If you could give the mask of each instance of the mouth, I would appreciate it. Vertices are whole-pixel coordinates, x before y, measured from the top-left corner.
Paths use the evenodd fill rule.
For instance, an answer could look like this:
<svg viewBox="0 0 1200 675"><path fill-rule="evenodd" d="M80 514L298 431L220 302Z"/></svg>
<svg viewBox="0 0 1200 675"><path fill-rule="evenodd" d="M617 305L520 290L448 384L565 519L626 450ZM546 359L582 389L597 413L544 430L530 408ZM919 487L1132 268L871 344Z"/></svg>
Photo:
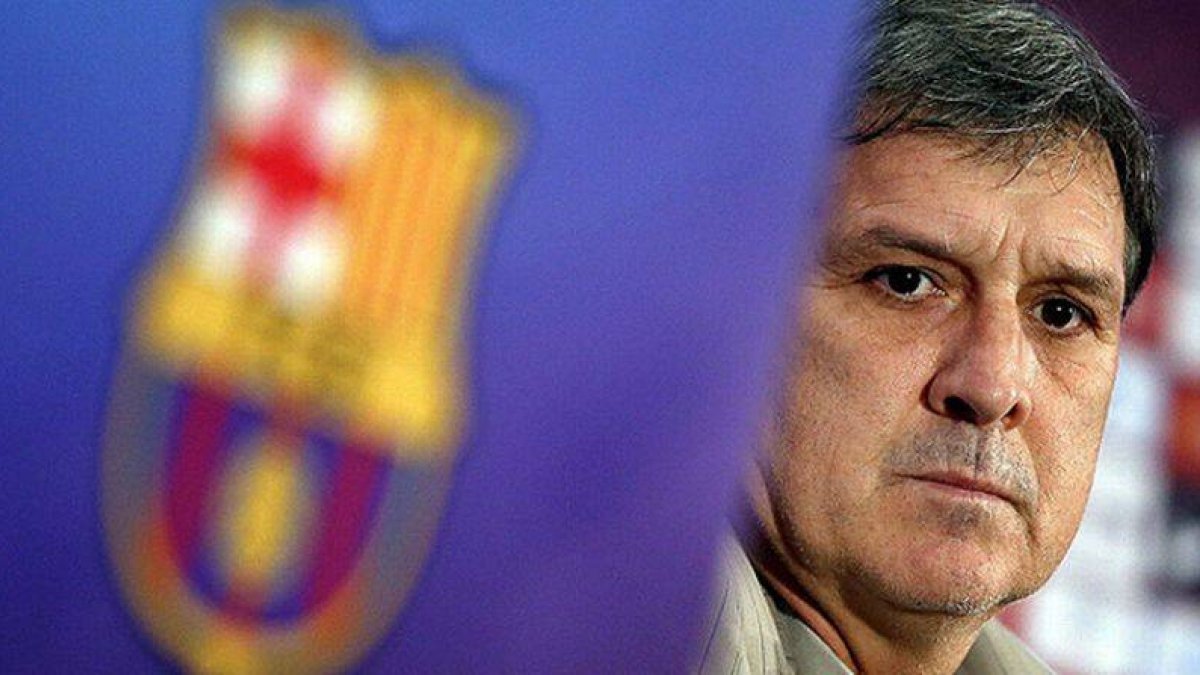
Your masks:
<svg viewBox="0 0 1200 675"><path fill-rule="evenodd" d="M993 482L973 476L959 473L947 472L935 472L916 475L907 475L902 477L918 482L952 497L962 498L998 500L1016 506L1015 500L1011 492Z"/></svg>

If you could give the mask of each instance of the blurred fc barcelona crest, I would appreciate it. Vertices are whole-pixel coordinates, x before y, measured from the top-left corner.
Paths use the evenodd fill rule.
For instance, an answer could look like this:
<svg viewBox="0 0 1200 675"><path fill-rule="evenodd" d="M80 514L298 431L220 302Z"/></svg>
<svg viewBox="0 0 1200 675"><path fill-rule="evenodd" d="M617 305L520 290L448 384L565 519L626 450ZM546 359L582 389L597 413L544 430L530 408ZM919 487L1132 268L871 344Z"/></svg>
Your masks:
<svg viewBox="0 0 1200 675"><path fill-rule="evenodd" d="M223 672L326 672L353 666L393 623L426 555L465 422L464 320L477 239L500 189L514 134L501 107L444 66L413 58L384 59L317 18L256 9L232 14L218 37L209 143L175 228L140 281L112 399L102 474L102 501L108 547L127 603L154 643L188 670Z"/></svg>

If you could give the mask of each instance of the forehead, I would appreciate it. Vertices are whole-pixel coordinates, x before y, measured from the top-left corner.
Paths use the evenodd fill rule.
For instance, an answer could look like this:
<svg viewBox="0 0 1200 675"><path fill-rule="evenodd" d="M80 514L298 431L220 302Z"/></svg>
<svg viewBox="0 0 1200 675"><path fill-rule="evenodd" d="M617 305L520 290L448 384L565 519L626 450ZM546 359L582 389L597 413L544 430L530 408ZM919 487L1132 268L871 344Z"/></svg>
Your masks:
<svg viewBox="0 0 1200 675"><path fill-rule="evenodd" d="M1077 258L1090 265L1109 268L1123 280L1124 216L1120 191L1109 153L1097 142L1075 143L1041 155L1023 167L1009 162L984 161L971 153L971 147L931 134L908 133L849 148L842 154L831 224L831 244L881 226L932 239L950 255L984 260L1008 253L1018 256L1023 264L1038 266L1048 259Z"/></svg>

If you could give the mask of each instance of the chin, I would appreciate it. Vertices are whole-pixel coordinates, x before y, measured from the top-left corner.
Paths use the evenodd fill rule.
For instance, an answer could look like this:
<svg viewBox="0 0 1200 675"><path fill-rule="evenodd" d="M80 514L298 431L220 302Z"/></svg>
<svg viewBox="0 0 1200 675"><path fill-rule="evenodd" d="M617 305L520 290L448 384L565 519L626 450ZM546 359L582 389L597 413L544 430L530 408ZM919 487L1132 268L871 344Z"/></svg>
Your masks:
<svg viewBox="0 0 1200 675"><path fill-rule="evenodd" d="M937 541L922 541L922 537L912 537L904 547L876 565L860 567L857 571L860 581L868 586L881 599L897 609L917 613L960 617L977 616L988 617L1004 606L1033 592L1041 583L1027 581L1015 556L1018 547L1008 547L1002 552L973 540L941 536Z"/></svg>

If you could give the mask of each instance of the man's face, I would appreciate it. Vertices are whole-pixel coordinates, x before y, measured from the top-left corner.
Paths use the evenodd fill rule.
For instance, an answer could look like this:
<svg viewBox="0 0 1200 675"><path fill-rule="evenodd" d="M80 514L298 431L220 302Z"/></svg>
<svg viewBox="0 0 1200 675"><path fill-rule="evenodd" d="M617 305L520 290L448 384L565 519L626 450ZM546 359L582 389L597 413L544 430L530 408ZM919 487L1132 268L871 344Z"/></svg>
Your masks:
<svg viewBox="0 0 1200 675"><path fill-rule="evenodd" d="M982 163L942 136L905 134L850 149L845 156L824 253L810 283L800 352L764 469L767 498L756 507L798 568L801 581L819 602L876 610L879 602L898 609L980 615L1038 588L1059 563L1076 531L1086 501L1116 369L1123 287L1123 216L1117 181L1108 155L1090 143L1041 157L1014 178L1014 165Z"/></svg>

